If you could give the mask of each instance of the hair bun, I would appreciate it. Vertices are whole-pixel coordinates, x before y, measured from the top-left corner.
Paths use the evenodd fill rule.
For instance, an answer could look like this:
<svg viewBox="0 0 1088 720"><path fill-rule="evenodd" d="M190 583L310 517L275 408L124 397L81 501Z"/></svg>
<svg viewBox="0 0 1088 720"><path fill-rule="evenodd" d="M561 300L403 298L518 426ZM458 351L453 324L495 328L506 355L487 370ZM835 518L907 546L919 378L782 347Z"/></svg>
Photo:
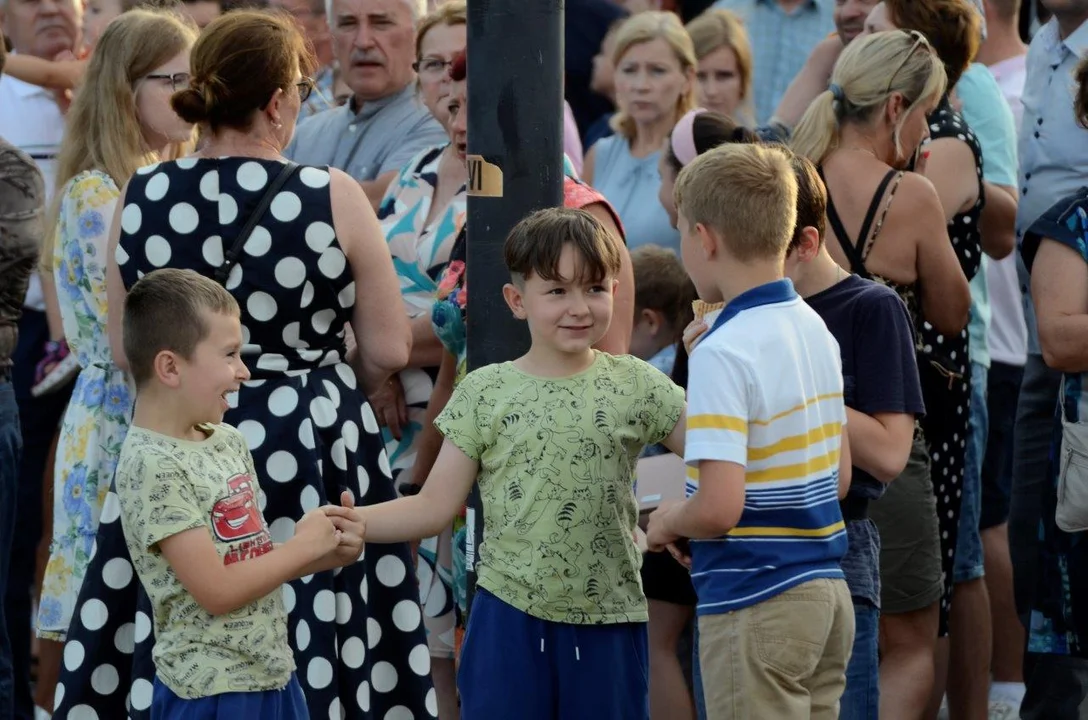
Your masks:
<svg viewBox="0 0 1088 720"><path fill-rule="evenodd" d="M181 119L192 124L201 124L208 119L210 108L204 93L192 86L174 93L171 99L171 106Z"/></svg>

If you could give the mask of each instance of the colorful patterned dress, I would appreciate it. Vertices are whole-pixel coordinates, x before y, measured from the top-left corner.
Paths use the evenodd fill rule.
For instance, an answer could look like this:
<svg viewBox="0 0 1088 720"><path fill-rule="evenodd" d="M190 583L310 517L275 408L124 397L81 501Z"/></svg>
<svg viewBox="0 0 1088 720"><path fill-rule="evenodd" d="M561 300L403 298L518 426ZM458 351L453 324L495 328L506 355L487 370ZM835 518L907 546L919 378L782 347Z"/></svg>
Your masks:
<svg viewBox="0 0 1088 720"><path fill-rule="evenodd" d="M446 207L426 224L437 188L439 170L446 144L426 150L411 160L388 189L378 213L400 283L402 296L411 318L429 316L436 297L439 276L447 266L452 248L464 223L466 211L466 188L462 185ZM452 591L452 531L448 528L441 535L423 540L419 545L417 571L429 647L433 657L450 658L454 657L456 614ZM414 465L417 453L417 441L425 423L426 409L437 379L438 367L404 369L399 375L408 409L408 422L399 441L383 431L394 479Z"/></svg>
<svg viewBox="0 0 1088 720"><path fill-rule="evenodd" d="M56 455L53 524L53 536L44 580L38 619L38 635L51 640L64 641L91 554L103 504L112 479L119 453L130 423L134 397L126 374L114 365L106 329L106 268L105 255L108 231L120 193L112 178L99 170L79 173L63 188L53 263L65 335L82 368L63 421Z"/></svg>

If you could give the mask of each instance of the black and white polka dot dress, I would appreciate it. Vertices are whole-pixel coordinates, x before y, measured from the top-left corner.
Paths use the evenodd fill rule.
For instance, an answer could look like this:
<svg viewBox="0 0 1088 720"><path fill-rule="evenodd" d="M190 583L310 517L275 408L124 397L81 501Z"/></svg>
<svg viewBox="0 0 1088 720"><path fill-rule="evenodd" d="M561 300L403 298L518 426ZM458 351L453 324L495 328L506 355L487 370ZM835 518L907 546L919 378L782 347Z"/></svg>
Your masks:
<svg viewBox="0 0 1088 720"><path fill-rule="evenodd" d="M225 284L242 307L243 357L253 376L240 390L225 420L245 434L268 502L263 510L275 542L286 541L301 515L351 489L360 504L369 505L395 498L378 422L344 359L344 327L355 305L354 280L333 228L327 169L303 166L284 186L246 243ZM429 656L408 545L368 545L362 563L298 580L283 588L297 670L312 718L396 720L437 717L436 697L429 678ZM126 287L158 267L190 268L211 277L282 164L245 158L179 160L141 169L130 181L121 218L122 231L116 257ZM149 718L153 675L150 607L130 564L123 539L116 495L111 492L105 503L94 556L81 593L65 649L55 717L61 720Z"/></svg>
<svg viewBox="0 0 1088 720"><path fill-rule="evenodd" d="M926 321L919 328L919 369L926 411L921 423L931 457L931 473L937 505L944 589L941 600L940 635L947 635L947 624L953 588L953 565L958 533L970 409L970 370L968 332L966 328L955 337L942 336ZM945 98L928 118L931 140L950 138L965 142L972 151L979 183L979 198L970 209L954 216L947 226L949 236L964 274L969 281L980 270L982 254L979 221L984 202L982 183L982 153L980 144L970 128Z"/></svg>

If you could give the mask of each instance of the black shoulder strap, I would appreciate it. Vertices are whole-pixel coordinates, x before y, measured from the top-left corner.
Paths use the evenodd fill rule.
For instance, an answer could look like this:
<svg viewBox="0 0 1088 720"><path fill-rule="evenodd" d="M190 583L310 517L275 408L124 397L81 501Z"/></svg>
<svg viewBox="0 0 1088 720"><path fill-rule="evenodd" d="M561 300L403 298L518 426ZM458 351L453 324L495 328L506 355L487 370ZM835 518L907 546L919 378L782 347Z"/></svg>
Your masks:
<svg viewBox="0 0 1088 720"><path fill-rule="evenodd" d="M872 224L888 186L897 173L895 170L889 170L880 183L870 203L861 228L857 244L857 250L863 261L865 255L864 246L868 239L872 228Z"/></svg>
<svg viewBox="0 0 1088 720"><path fill-rule="evenodd" d="M829 191L822 167L818 167L818 173L825 186L827 192L826 215L828 222L839 241L840 246L850 262L852 272L866 279L872 279L864 266L864 262L859 249L852 241L847 233L840 217L837 212Z"/></svg>
<svg viewBox="0 0 1088 720"><path fill-rule="evenodd" d="M250 215L229 251L225 254L223 262L216 271L214 279L221 284L225 284L232 268L237 262L245 243L256 226L268 209L275 197L300 166L296 163L288 161L280 172L268 187L257 206Z"/></svg>

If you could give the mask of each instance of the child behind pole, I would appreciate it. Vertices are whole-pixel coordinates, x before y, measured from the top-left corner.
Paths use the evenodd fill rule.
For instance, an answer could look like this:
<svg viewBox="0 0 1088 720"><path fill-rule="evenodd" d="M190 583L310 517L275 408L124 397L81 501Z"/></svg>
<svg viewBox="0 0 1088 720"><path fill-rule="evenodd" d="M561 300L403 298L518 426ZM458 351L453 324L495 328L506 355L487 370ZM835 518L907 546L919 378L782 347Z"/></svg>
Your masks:
<svg viewBox="0 0 1088 720"><path fill-rule="evenodd" d="M682 170L675 187L683 261L703 301L726 305L690 357L688 432L684 458L697 483L687 501L663 504L650 518L648 541L652 550L675 545L683 538L691 538L692 576L696 591L702 685L708 718L783 717L836 718L854 631L851 601L840 564L848 543L838 500L850 486L850 453L842 432L846 421L839 349L820 317L804 303L783 275L783 262L796 220L797 182L787 154L777 148L726 144L700 156Z"/></svg>
<svg viewBox="0 0 1088 720"><path fill-rule="evenodd" d="M505 243L505 260L512 277L503 294L514 315L528 322L532 343L528 353L514 361L484 367L465 376L435 424L445 437L436 462L420 494L365 509L369 542L393 542L434 535L459 512L474 482L480 483L485 531L478 564L478 588L468 625L458 680L464 720L585 718L631 720L648 717L646 600L639 580L641 557L633 537L639 511L631 488L635 465L644 446L659 442L678 452L683 444L684 392L662 373L632 356L613 356L591 349L610 326L620 249L599 221L582 210L548 209L534 213L516 226Z"/></svg>
<svg viewBox="0 0 1088 720"><path fill-rule="evenodd" d="M649 243L630 252L635 279L636 305L630 352L667 374L671 374L675 363L677 344L685 328L692 320L692 303L695 299L695 290L679 258L672 251Z"/></svg>
<svg viewBox="0 0 1088 720"><path fill-rule="evenodd" d="M132 425L121 451L115 480L126 542L136 570L152 604L156 642L153 653L156 671L151 712L152 720L229 717L276 720L309 717L287 638L287 618L279 586L290 580L355 562L362 550L363 527L354 512L350 492L341 497L346 508L328 506L311 511L296 524L294 537L275 549L260 508L264 503L251 457L241 433L222 422L229 394L251 375L240 358L242 335L238 304L222 286L192 271L167 269L151 272L133 286L124 303L124 348L138 392Z"/></svg>

